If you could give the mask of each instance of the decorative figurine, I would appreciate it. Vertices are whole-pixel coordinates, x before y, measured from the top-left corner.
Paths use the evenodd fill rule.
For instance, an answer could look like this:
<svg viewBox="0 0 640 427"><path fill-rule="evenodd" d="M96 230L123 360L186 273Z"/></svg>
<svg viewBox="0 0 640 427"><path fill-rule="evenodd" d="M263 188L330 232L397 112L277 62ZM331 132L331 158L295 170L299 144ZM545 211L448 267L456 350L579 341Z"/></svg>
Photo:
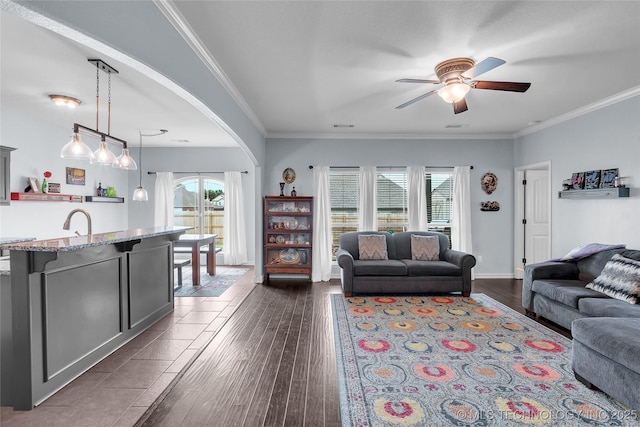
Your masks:
<svg viewBox="0 0 640 427"><path fill-rule="evenodd" d="M297 195L297 193L295 189L295 185L291 191L291 197L296 197Z"/></svg>

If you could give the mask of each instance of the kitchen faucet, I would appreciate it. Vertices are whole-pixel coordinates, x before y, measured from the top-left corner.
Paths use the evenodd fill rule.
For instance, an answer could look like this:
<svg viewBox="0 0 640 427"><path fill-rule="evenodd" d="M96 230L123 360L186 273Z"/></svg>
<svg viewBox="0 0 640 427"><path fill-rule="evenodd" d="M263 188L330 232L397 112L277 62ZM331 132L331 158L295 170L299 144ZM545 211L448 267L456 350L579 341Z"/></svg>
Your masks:
<svg viewBox="0 0 640 427"><path fill-rule="evenodd" d="M83 209L73 209L68 215L65 222L64 221L63 228L65 230L70 230L70 222L72 217L76 212L80 212L82 213L86 216L88 223L88 235L92 235L92 226L90 213ZM75 234L79 236L79 234L76 230Z"/></svg>

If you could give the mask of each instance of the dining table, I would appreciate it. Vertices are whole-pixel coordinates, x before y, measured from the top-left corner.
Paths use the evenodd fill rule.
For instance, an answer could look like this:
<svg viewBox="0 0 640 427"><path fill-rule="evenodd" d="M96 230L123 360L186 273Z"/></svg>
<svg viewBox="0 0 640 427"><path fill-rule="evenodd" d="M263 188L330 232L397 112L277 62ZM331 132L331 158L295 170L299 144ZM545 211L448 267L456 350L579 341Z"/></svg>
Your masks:
<svg viewBox="0 0 640 427"><path fill-rule="evenodd" d="M216 272L216 259L215 240L218 235L216 234L182 234L179 239L173 242L174 247L187 247L191 248L192 258L191 256L192 274L192 285L197 286L201 284L200 267L200 262L201 248L208 245L206 261L208 275L213 276Z"/></svg>

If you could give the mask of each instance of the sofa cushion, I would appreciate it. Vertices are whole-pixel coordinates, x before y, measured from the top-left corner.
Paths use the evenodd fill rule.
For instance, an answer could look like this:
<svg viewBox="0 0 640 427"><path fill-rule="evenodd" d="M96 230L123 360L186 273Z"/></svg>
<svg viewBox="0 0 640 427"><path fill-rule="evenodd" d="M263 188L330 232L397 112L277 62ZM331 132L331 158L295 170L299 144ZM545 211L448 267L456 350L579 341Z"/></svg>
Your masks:
<svg viewBox="0 0 640 427"><path fill-rule="evenodd" d="M571 307L578 310L578 301L582 298L607 298L605 295L599 292L585 288L585 283L578 280L534 280L532 287L532 291L548 297L550 299Z"/></svg>
<svg viewBox="0 0 640 427"><path fill-rule="evenodd" d="M573 339L578 341L593 350L613 360L626 367L634 372L639 372L639 366L637 362L640 351L640 340L636 339L637 333L640 329L640 319L626 319L606 317L590 318L578 319L573 322L571 328Z"/></svg>
<svg viewBox="0 0 640 427"><path fill-rule="evenodd" d="M599 276L586 286L586 287L603 293L611 297L633 304L637 304L640 300L640 262L623 256L619 254L615 254L606 264Z"/></svg>
<svg viewBox="0 0 640 427"><path fill-rule="evenodd" d="M411 234L411 259L421 261L435 261L439 260L439 254L440 250L439 245L439 240L437 236L425 236L415 235Z"/></svg>
<svg viewBox="0 0 640 427"><path fill-rule="evenodd" d="M407 276L407 266L402 261L394 260L354 260L353 267L354 276L368 276L372 275L385 276Z"/></svg>
<svg viewBox="0 0 640 427"><path fill-rule="evenodd" d="M640 305L633 305L623 301L611 298L583 298L579 300L578 307L581 313L591 317L619 317L640 318Z"/></svg>
<svg viewBox="0 0 640 427"><path fill-rule="evenodd" d="M384 235L359 235L358 238L359 260L387 260L388 258L386 236Z"/></svg>
<svg viewBox="0 0 640 427"><path fill-rule="evenodd" d="M393 238L395 245L396 252L394 257L390 254L389 258L402 260L403 259L412 259L411 246L411 235L424 236L437 236L439 240L439 244L440 252L439 259L445 259L445 254L449 249L449 239L445 234L437 232L419 231L408 231L406 232L401 232L393 233Z"/></svg>
<svg viewBox="0 0 640 427"><path fill-rule="evenodd" d="M608 261L612 258L614 254L625 252L625 249L613 249L606 251L600 252L577 261L577 266L579 271L578 278L586 283L593 281L601 272Z"/></svg>
<svg viewBox="0 0 640 427"><path fill-rule="evenodd" d="M409 276L461 276L463 271L457 266L445 261L428 261L406 260L401 261L406 265L407 271Z"/></svg>

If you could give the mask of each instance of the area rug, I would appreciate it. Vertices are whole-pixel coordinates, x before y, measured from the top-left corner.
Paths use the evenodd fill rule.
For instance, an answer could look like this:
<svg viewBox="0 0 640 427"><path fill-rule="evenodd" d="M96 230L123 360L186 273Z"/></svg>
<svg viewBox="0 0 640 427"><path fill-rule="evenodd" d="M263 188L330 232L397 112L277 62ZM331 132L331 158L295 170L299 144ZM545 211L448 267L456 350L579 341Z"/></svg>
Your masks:
<svg viewBox="0 0 640 427"><path fill-rule="evenodd" d="M369 297L345 298L339 294L333 294L332 299L342 426L431 426L594 425L608 426L639 425L638 415L601 393L589 389L575 379L571 366L571 341L517 312L482 294L474 294L470 297Z"/></svg>
<svg viewBox="0 0 640 427"><path fill-rule="evenodd" d="M244 268L217 266L215 276L207 275L206 266L201 267L200 280L200 285L196 286L192 286L192 279L191 266L187 266L183 268L183 286L174 290L174 296L179 297L185 296L198 297L217 297L221 295L237 281L242 276L250 269ZM177 273L174 271L174 282L177 286Z"/></svg>

